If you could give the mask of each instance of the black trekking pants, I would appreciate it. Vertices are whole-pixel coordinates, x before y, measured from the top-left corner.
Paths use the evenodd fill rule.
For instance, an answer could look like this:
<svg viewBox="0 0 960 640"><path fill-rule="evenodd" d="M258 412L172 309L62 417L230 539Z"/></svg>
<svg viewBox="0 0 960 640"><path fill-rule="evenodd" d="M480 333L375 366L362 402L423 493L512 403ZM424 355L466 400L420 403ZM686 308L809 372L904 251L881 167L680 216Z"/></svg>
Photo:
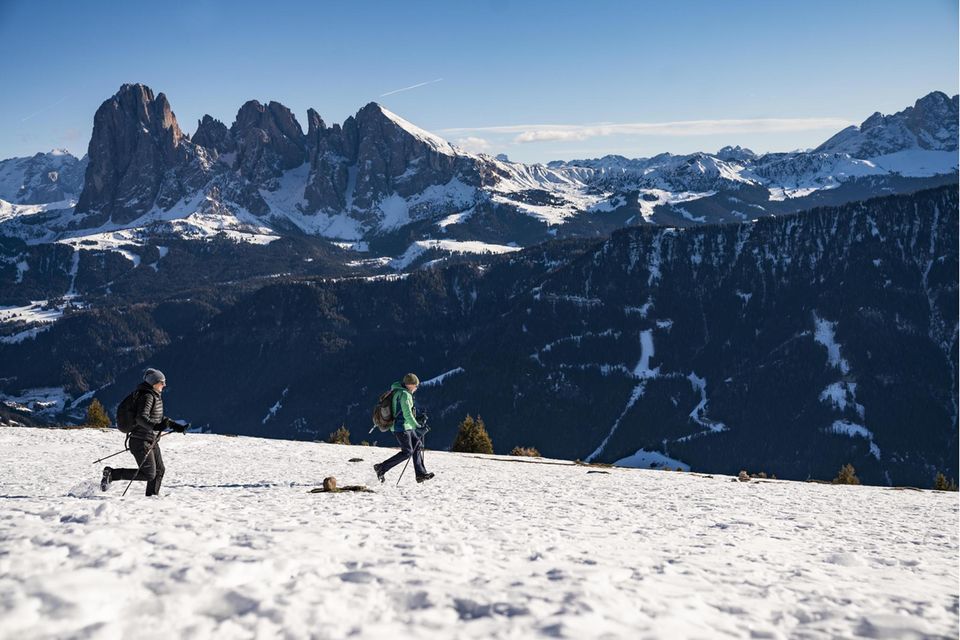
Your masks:
<svg viewBox="0 0 960 640"><path fill-rule="evenodd" d="M147 482L145 496L158 495L165 469L162 460L159 437L154 444L138 438L131 438L129 442L130 450L140 468L139 475L136 469L113 469L111 473L111 480L131 480Z"/></svg>
<svg viewBox="0 0 960 640"><path fill-rule="evenodd" d="M385 473L390 469L399 464L404 462L412 456L416 475L419 477L427 473L424 465L423 456L423 443L422 438L414 431L395 432L395 436L402 450L380 464L381 472Z"/></svg>

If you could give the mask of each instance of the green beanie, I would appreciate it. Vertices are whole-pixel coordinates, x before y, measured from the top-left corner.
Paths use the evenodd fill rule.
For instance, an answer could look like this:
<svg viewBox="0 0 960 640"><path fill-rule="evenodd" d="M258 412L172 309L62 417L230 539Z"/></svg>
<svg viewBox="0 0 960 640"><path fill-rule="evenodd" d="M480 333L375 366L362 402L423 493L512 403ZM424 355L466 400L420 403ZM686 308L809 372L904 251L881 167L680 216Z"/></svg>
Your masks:
<svg viewBox="0 0 960 640"><path fill-rule="evenodd" d="M420 383L419 379L416 375L412 373L408 373L403 377L402 382L405 385L419 385Z"/></svg>

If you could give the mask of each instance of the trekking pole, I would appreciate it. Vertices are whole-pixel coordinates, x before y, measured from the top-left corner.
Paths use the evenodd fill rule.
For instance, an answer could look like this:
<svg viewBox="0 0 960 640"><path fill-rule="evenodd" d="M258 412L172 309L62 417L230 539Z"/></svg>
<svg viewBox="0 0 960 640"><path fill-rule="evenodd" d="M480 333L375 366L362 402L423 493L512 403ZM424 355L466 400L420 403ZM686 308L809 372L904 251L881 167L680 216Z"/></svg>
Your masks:
<svg viewBox="0 0 960 640"><path fill-rule="evenodd" d="M403 468L396 484L396 486L399 486L400 482L405 471L409 463L410 459L410 457L408 457Z"/></svg>
<svg viewBox="0 0 960 640"><path fill-rule="evenodd" d="M161 438L169 433L172 433L172 431L168 431L160 434L154 441L151 445L144 456L143 460L138 467L137 471L134 477L129 481L127 486L121 495L123 498L130 487L132 483L139 475L143 465L149 456L152 452L154 448Z"/></svg>
<svg viewBox="0 0 960 640"><path fill-rule="evenodd" d="M110 458L130 450L129 447L130 434L128 433L125 438L125 448L118 452L107 456L97 460L91 464L96 464Z"/></svg>
<svg viewBox="0 0 960 640"><path fill-rule="evenodd" d="M118 452L94 461L92 464L96 464L105 460L113 457L122 453L129 451L129 447L126 448Z"/></svg>

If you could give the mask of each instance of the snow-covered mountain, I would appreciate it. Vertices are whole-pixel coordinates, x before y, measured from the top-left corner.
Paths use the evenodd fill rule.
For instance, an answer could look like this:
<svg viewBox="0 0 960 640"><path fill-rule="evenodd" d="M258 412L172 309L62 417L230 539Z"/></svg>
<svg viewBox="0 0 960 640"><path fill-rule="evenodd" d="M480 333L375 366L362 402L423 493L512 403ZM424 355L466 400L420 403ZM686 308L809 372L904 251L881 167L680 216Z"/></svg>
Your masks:
<svg viewBox="0 0 960 640"><path fill-rule="evenodd" d="M0 501L3 638L145 637L426 639L555 638L599 639L620 638L952 638L957 630L957 493L761 480L738 482L733 476L584 466L558 460L459 454L427 450L426 465L437 476L427 484L416 484L409 469L398 486L399 467L378 484L370 467L396 450L191 433L166 437L162 445L166 471L159 499L143 497L143 483L134 483L126 497L120 481L101 494L92 461L122 448L123 436L115 431L0 428L3 492ZM331 475L340 485L367 486L372 492L309 493ZM128 468L134 459L125 453L105 463Z"/></svg>
<svg viewBox="0 0 960 640"><path fill-rule="evenodd" d="M75 202L84 186L84 178L87 162L86 156L79 160L65 150L59 149L46 153L38 153L31 157L15 158L0 161L0 200L10 204L33 204L64 203L70 206Z"/></svg>
<svg viewBox="0 0 960 640"><path fill-rule="evenodd" d="M841 131L818 147L815 151L849 154L854 157L870 159L906 151L931 151L958 152L958 96L949 97L945 94L937 91L917 100L915 105L895 114L886 116L876 111L859 126L851 126Z"/></svg>
<svg viewBox="0 0 960 640"><path fill-rule="evenodd" d="M256 242L293 233L313 235L368 249L373 259L404 256L420 243L486 250L485 244L526 246L555 236L600 236L625 225L649 223L681 226L752 219L796 211L820 204L838 204L878 194L909 191L957 180L957 100L935 91L902 112L889 116L873 115L860 126L844 130L811 152L756 154L740 147L725 147L717 152L630 159L619 156L529 165L464 151L372 102L342 123L328 126L314 109L308 110L306 134L291 111L278 102L247 101L229 127L208 115L201 119L192 137L182 131L165 96L133 83L102 104L95 116L87 162L72 160L71 170L87 168L76 208L7 209L0 235L41 243L138 228L137 236L167 234L199 239L223 232ZM58 155L10 161L0 199L21 204L48 202L71 195L62 177L58 191L40 183L59 173L45 170Z"/></svg>

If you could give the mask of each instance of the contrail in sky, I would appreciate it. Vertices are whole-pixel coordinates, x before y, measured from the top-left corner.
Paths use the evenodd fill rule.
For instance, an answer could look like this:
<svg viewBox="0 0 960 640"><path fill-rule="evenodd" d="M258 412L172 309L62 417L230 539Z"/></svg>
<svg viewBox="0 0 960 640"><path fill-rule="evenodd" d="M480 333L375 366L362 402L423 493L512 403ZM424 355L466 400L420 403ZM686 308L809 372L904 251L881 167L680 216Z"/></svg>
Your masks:
<svg viewBox="0 0 960 640"><path fill-rule="evenodd" d="M413 89L430 84L442 81L444 78L439 78L430 81L424 82L407 87L391 91L380 95L379 97L383 97L391 95L397 93Z"/></svg>
<svg viewBox="0 0 960 640"><path fill-rule="evenodd" d="M29 115L23 118L22 118L21 122L25 122L30 119L58 105L66 100L66 95L60 99L60 100Z"/></svg>

